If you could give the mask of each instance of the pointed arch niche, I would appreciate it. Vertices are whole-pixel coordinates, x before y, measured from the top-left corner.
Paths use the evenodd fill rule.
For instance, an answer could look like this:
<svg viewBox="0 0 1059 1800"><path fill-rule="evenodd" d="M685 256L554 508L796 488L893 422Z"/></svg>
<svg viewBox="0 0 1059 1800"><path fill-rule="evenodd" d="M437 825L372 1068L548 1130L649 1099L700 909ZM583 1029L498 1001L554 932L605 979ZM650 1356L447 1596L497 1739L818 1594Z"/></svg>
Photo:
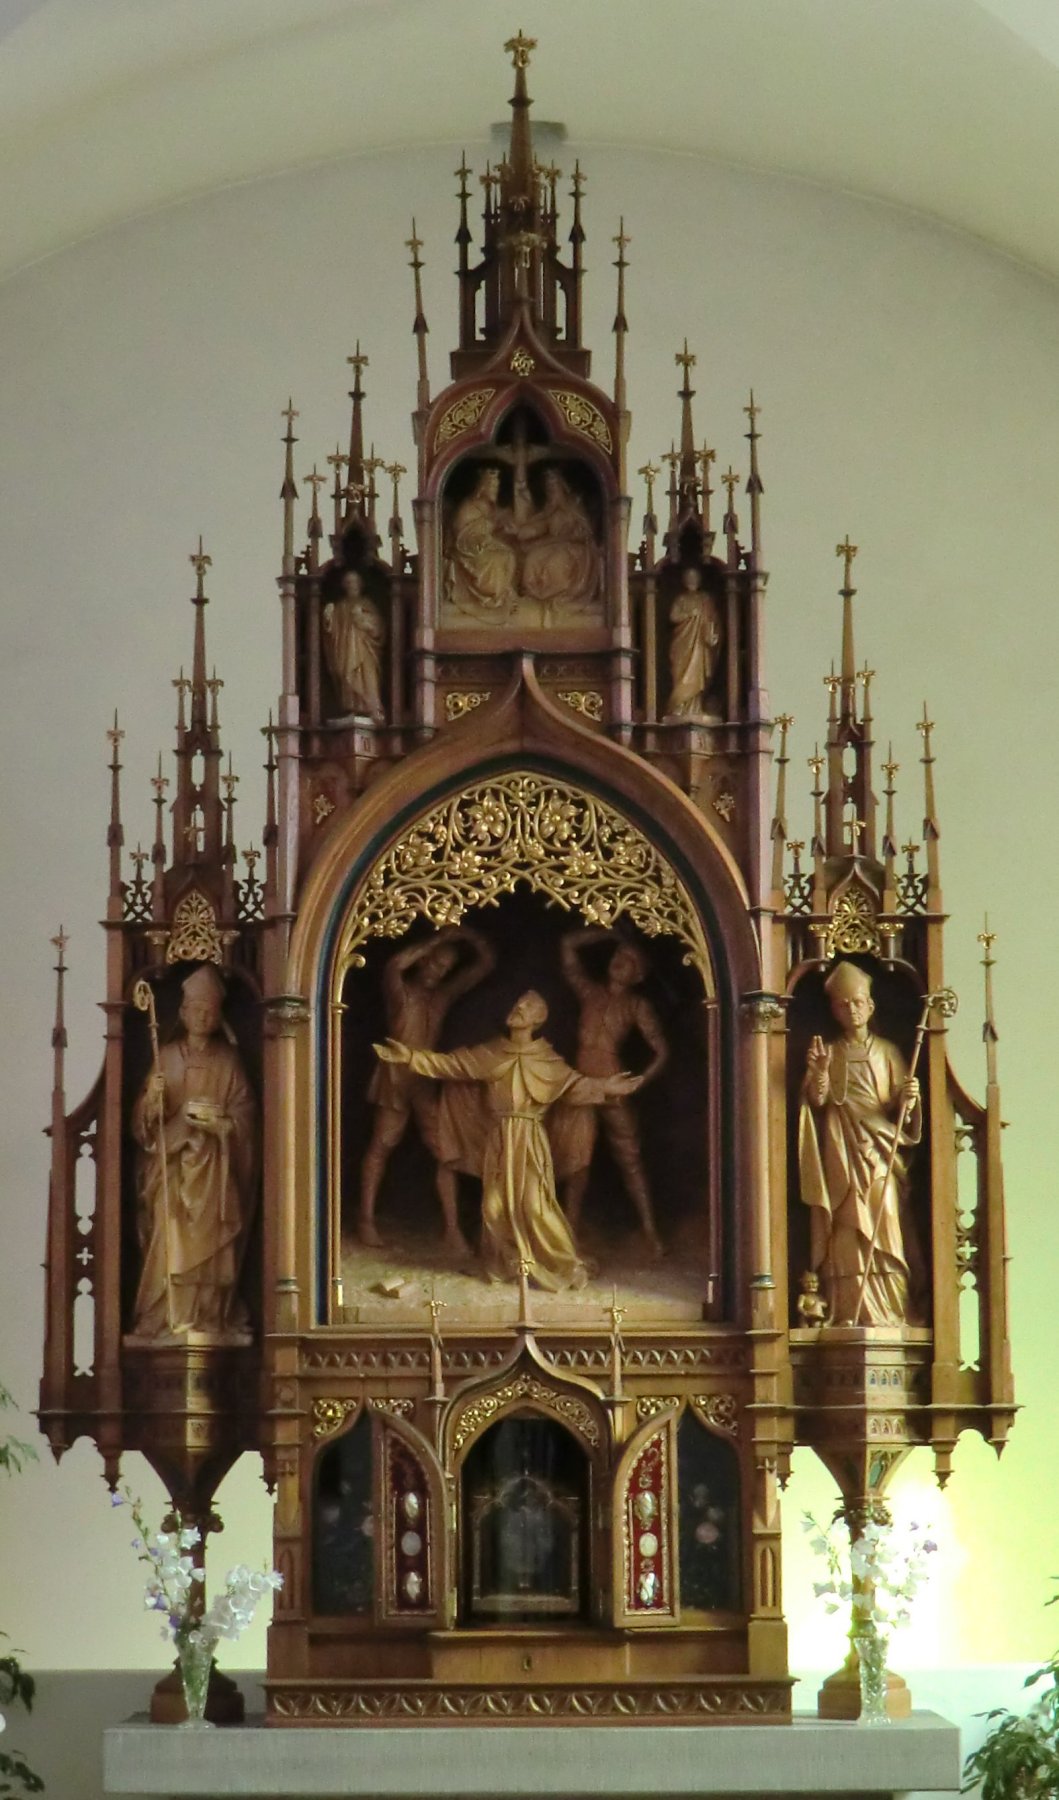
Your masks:
<svg viewBox="0 0 1059 1800"><path fill-rule="evenodd" d="M355 869L333 914L329 953L320 965L319 1077L322 1318L332 1323L410 1323L409 1305L421 1321L433 1293L452 1311L492 1320L510 1314L510 1300L442 1242L443 1206L430 1153L428 1116L412 1107L399 1140L387 1146L374 1221L381 1245L357 1237L366 1159L375 1139L383 1090L371 1045L396 1031L391 994L439 934L460 931L458 975L482 958L487 970L448 1012L434 1045L442 1051L497 1038L513 1001L529 986L543 993L550 1011L542 1034L576 1067L579 1001L569 982L569 934L583 932L573 951L588 980L606 987L614 942L634 948L643 974L635 989L658 1025L668 1053L663 1068L631 1109L665 1254L655 1265L644 1255L644 1222L606 1122L600 1120L578 1237L594 1275L588 1291L564 1302L604 1307L615 1285L642 1315L701 1320L710 1277L724 1270L729 1223L734 1107L723 1104L730 1053L732 974L713 912L671 851L665 852L640 816L565 767L561 773L523 764L481 773L444 792L399 823ZM464 1169L456 1201L459 1229L473 1248L477 1230L475 1182ZM642 1068L652 1052L633 1032L624 1060ZM640 1291L627 1292L634 1269L647 1270ZM549 1294L542 1302L560 1317L564 1300ZM561 1153L553 1141L562 1194Z"/></svg>

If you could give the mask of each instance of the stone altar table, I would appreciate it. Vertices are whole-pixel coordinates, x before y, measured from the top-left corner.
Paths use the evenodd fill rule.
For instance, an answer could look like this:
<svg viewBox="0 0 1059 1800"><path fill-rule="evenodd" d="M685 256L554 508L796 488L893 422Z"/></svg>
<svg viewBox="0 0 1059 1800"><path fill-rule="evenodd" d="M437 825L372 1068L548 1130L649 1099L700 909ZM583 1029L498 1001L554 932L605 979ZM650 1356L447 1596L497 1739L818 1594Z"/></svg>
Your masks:
<svg viewBox="0 0 1059 1800"><path fill-rule="evenodd" d="M313 1797L318 1800L357 1795L358 1800L524 1799L665 1796L667 1800L761 1796L819 1796L863 1800L917 1793L956 1793L961 1776L958 1728L934 1713L920 1712L903 1722L871 1727L800 1717L787 1725L728 1725L712 1729L680 1727L444 1727L263 1729L259 1723L198 1733L133 1721L104 1733L104 1790L107 1795L186 1797Z"/></svg>

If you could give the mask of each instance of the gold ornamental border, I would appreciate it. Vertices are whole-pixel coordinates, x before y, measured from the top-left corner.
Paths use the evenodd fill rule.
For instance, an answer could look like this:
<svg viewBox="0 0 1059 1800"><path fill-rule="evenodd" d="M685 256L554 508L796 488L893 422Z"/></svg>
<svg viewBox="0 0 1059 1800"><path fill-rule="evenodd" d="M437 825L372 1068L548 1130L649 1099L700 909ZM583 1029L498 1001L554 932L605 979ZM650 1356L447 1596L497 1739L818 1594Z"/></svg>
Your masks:
<svg viewBox="0 0 1059 1800"><path fill-rule="evenodd" d="M528 1400L551 1411L595 1450L600 1446L600 1430L590 1408L583 1400L554 1387L533 1375L522 1373L500 1387L466 1402L459 1414L452 1435L452 1449L455 1454L507 1410L521 1400Z"/></svg>
<svg viewBox="0 0 1059 1800"><path fill-rule="evenodd" d="M332 1006L341 1006L343 981L351 968L364 966L363 946L372 938L402 938L420 918L440 929L458 924L468 909L495 904L522 882L567 912L578 912L588 924L612 927L623 917L647 936L675 935L684 946L686 963L698 971L708 998L714 995L713 971L699 916L687 891L667 861L636 825L601 799L557 778L515 771L479 782L440 802L413 823L375 863L356 892L341 931L334 968Z"/></svg>

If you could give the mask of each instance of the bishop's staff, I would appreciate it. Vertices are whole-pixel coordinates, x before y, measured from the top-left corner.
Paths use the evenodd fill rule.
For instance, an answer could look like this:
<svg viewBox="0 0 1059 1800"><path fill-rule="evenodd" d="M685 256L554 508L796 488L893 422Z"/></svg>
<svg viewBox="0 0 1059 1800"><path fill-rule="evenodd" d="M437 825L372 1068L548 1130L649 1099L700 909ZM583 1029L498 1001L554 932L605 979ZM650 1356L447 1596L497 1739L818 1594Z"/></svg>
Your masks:
<svg viewBox="0 0 1059 1800"><path fill-rule="evenodd" d="M910 1101L903 1093L885 1171L879 1190L879 1200L864 1270L861 1279L852 1324L859 1324L868 1281L874 1258L885 1202L886 1190L891 1178L905 1123L915 1101ZM930 1013L935 1009L946 1019L953 1017L958 1009L958 998L951 988L943 988L924 996L919 1023L916 1029L914 1046L906 1081L913 1081L927 1030Z"/></svg>
<svg viewBox="0 0 1059 1800"><path fill-rule="evenodd" d="M152 1053L152 1072L160 1084L157 1118L161 1175L162 1217L167 1326L173 1331L173 1304L170 1241L170 1210L168 1186L168 1159L164 1133L164 1075L161 1064L157 1016L153 991L147 980L141 979L134 984L132 999L137 1009L147 1014Z"/></svg>

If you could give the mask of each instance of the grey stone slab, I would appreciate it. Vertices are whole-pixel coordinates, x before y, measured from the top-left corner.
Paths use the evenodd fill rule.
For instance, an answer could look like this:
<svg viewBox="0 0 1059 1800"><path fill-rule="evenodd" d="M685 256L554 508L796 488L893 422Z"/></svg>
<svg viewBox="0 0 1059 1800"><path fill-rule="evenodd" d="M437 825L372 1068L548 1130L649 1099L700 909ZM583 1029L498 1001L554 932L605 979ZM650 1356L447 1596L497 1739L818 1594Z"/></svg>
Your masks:
<svg viewBox="0 0 1059 1800"><path fill-rule="evenodd" d="M960 1752L958 1728L933 1713L917 1713L911 1720L872 1727L797 1717L791 1725L447 1727L266 1729L260 1724L198 1732L134 1722L104 1732L104 1791L106 1795L192 1797L236 1796L264 1800L299 1795L317 1800L435 1800L594 1800L618 1795L624 1800L689 1800L700 1795L715 1800L749 1800L753 1796L880 1796L952 1792L959 1788Z"/></svg>

